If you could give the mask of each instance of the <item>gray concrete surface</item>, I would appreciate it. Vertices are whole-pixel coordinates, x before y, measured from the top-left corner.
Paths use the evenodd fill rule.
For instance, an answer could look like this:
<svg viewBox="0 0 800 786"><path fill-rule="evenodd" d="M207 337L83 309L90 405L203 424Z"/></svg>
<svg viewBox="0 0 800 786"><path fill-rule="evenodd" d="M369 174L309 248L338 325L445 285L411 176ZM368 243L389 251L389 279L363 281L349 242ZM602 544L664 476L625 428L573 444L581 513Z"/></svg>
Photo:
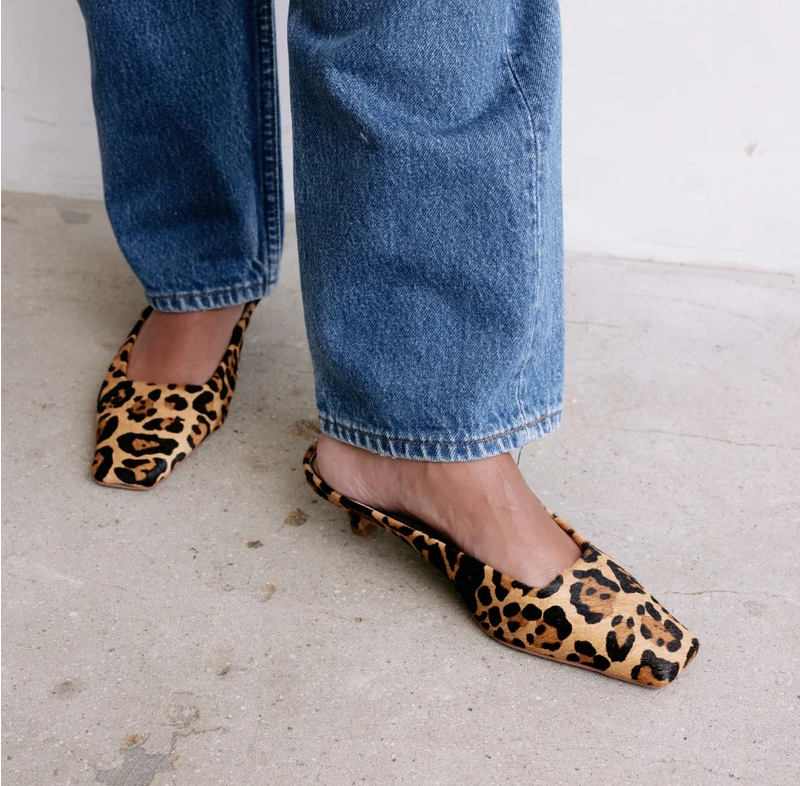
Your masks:
<svg viewBox="0 0 800 786"><path fill-rule="evenodd" d="M118 252L100 204L7 195L4 207L3 390L4 590L3 773L9 786L144 786L412 784L796 784L800 704L797 528L800 504L800 284L790 276L582 257L568 260L568 369L565 423L559 432L523 451L523 469L543 499L641 579L702 640L699 656L682 679L658 693L507 650L480 634L445 581L409 549L390 537L352 538L342 515L307 491L299 468L314 410L311 370L303 330L294 239L290 231L282 287L257 310L246 344L238 391L227 425L162 486L144 495L102 488L89 481L94 399L104 369L143 305L139 288Z"/></svg>

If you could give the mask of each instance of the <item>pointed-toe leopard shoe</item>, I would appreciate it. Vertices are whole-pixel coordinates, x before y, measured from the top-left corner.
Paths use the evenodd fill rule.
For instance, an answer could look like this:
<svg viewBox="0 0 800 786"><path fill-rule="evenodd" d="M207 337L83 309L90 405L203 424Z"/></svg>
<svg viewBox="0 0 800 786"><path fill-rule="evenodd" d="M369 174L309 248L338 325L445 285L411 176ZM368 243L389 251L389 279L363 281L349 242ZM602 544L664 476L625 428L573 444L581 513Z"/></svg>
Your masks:
<svg viewBox="0 0 800 786"><path fill-rule="evenodd" d="M186 385L143 382L127 378L128 359L139 332L152 309L146 308L109 367L98 395L96 443L92 472L93 479L103 485L140 490L149 489L157 485L182 461L225 421L234 390L245 331L258 300L246 305L232 333L229 344L215 372L207 382L201 385Z"/></svg>
<svg viewBox="0 0 800 786"><path fill-rule="evenodd" d="M699 641L624 569L577 533L555 514L549 514L582 550L582 556L545 587L529 587L461 551L421 523L385 513L348 498L331 488L315 471L316 443L305 453L304 468L307 481L317 494L348 512L354 534L365 536L380 527L407 543L449 578L485 634L508 646L535 655L589 669L625 681L652 688L662 688L674 680L696 656Z"/></svg>

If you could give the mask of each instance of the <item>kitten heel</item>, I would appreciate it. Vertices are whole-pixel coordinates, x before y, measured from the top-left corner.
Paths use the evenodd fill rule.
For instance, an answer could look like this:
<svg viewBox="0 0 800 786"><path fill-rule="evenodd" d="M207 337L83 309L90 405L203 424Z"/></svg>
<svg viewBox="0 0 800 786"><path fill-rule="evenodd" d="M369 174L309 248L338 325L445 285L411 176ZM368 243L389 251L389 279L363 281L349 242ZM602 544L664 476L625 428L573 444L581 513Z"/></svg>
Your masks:
<svg viewBox="0 0 800 786"><path fill-rule="evenodd" d="M352 533L360 537L367 537L371 534L378 528L376 524L369 519L354 511L348 511Z"/></svg>

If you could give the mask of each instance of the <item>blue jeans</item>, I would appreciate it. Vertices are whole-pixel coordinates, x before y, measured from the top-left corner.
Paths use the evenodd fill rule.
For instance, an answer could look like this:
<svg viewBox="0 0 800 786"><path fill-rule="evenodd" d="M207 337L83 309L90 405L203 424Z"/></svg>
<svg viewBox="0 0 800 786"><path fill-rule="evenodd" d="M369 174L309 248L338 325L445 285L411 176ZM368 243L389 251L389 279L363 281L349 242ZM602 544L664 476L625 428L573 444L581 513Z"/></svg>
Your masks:
<svg viewBox="0 0 800 786"><path fill-rule="evenodd" d="M560 143L560 30L557 0L417 0L411 3L364 0L293 0L289 24L297 227L305 314L322 430L335 438L384 455L435 461L471 460L509 451L553 430L560 422L563 379L563 263ZM231 306L268 295L277 283L284 227L272 0L116 0L80 0L89 32L94 94L108 212L121 248L156 310L185 311Z"/></svg>

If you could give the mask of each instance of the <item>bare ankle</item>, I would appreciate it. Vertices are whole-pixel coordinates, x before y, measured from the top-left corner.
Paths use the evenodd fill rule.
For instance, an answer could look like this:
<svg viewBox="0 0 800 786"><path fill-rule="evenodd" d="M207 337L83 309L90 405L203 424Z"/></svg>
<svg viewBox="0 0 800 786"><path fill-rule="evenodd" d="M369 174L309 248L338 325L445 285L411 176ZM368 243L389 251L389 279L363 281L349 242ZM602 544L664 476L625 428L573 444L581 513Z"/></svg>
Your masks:
<svg viewBox="0 0 800 786"><path fill-rule="evenodd" d="M377 507L389 504L390 495L380 480L381 472L379 465L382 461L390 460L322 434L319 440L317 451L317 468L320 476L335 488L354 500Z"/></svg>
<svg viewBox="0 0 800 786"><path fill-rule="evenodd" d="M242 314L244 305L199 312L171 313L153 311L144 323L133 347L128 365L128 376L132 379L160 383L191 384L202 384L208 380L218 365L230 340L234 326Z"/></svg>
<svg viewBox="0 0 800 786"><path fill-rule="evenodd" d="M345 496L389 513L409 513L467 552L533 586L546 584L580 556L579 549L552 519L530 489L511 456L506 454L465 463L440 463L395 459L376 455L323 435L320 439L317 457L319 475Z"/></svg>

